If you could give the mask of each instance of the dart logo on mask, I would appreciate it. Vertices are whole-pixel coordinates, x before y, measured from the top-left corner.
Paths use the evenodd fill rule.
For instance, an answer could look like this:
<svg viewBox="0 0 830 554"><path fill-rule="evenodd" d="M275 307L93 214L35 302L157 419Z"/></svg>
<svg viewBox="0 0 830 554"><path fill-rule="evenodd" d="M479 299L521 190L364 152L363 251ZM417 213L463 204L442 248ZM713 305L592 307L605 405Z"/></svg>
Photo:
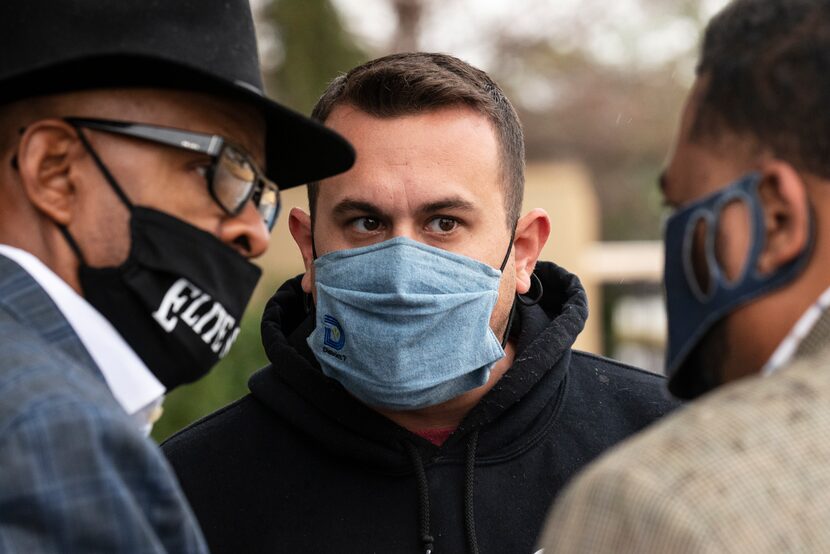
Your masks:
<svg viewBox="0 0 830 554"><path fill-rule="evenodd" d="M180 277L169 289L164 296L157 310L153 312L153 317L166 332L172 333L180 322L188 327L221 358L225 356L237 337L240 330L234 317L230 315L224 307L186 279Z"/></svg>

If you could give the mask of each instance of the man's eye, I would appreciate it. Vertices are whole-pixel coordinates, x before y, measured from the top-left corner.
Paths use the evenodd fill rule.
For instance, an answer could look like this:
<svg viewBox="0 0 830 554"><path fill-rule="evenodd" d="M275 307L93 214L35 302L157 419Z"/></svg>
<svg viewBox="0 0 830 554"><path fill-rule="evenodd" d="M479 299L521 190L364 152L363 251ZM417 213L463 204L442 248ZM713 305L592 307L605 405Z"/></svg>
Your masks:
<svg viewBox="0 0 830 554"><path fill-rule="evenodd" d="M381 226L381 222L377 219L369 217L362 217L356 219L352 221L352 226L356 231L364 233L368 233L377 231Z"/></svg>
<svg viewBox="0 0 830 554"><path fill-rule="evenodd" d="M446 217L438 217L429 221L427 225L429 231L437 233L449 233L455 230L460 223L455 219Z"/></svg>

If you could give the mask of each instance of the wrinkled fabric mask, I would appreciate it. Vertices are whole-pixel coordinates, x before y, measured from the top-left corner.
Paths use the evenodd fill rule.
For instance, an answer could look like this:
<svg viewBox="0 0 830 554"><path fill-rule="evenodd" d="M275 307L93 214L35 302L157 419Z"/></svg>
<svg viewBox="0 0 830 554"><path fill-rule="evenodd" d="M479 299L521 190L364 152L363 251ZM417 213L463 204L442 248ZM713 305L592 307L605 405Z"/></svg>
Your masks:
<svg viewBox="0 0 830 554"><path fill-rule="evenodd" d="M498 296L502 268L496 269L481 262L403 237L365 247L328 253L314 261L317 297L315 330L306 340L319 362L324 374L338 381L353 395L368 405L396 410L416 409L439 404L487 383L493 365L505 355L502 345L490 328L489 321Z"/></svg>
<svg viewBox="0 0 830 554"><path fill-rule="evenodd" d="M703 393L718 383L704 382L703 371L707 368L695 368L684 364L709 330L727 315L739 307L792 281L804 270L810 258L814 241L814 222L811 216L808 241L804 249L788 264L771 273L763 275L757 272L758 262L765 246L764 238L766 234L764 209L758 190L761 176L754 173L745 176L721 190L680 210L668 219L665 228L665 268L664 279L668 324L668 344L666 360L666 372L669 390L677 397L690 398ZM744 266L740 274L733 280L728 279L716 256L716 239L725 208L735 202L741 202L748 211L751 234ZM695 233L701 221L705 227L705 233Z"/></svg>
<svg viewBox="0 0 830 554"><path fill-rule="evenodd" d="M227 353L239 334L239 323L261 274L260 269L214 236L165 213L148 208L133 205L81 133L79 136L107 181L130 212L131 247L127 260L119 266L98 268L87 265L81 250L64 226L61 230L80 261L79 276L84 298L107 319L168 390L202 377Z"/></svg>

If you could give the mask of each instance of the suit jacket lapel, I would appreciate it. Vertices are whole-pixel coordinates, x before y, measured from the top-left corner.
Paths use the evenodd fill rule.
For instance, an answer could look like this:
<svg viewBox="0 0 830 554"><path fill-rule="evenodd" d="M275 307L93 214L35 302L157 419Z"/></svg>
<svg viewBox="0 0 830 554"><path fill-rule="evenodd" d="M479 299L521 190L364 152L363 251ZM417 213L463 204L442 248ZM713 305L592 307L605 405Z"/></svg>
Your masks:
<svg viewBox="0 0 830 554"><path fill-rule="evenodd" d="M830 310L824 310L819 319L798 347L795 354L794 359L798 360L804 358L811 357L816 355L830 347Z"/></svg>
<svg viewBox="0 0 830 554"><path fill-rule="evenodd" d="M73 329L55 304L33 277L14 261L0 254L0 309L5 311L18 322L42 336L46 342L60 349L104 382L104 377Z"/></svg>

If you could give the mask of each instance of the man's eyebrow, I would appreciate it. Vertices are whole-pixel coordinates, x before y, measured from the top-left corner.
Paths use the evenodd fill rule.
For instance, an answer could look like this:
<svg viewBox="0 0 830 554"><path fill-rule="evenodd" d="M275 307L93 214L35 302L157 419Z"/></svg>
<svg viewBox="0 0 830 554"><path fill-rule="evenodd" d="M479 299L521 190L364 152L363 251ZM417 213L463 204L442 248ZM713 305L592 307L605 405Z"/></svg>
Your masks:
<svg viewBox="0 0 830 554"><path fill-rule="evenodd" d="M244 137L231 133L229 128L219 125L216 129L220 132L211 134L216 134L233 144L243 149L253 160L262 171L266 171L265 148L256 148L249 137Z"/></svg>
<svg viewBox="0 0 830 554"><path fill-rule="evenodd" d="M337 203L333 209L333 213L336 215L342 215L354 212L360 212L372 214L381 214L382 210L375 205L369 202L351 199L346 198Z"/></svg>
<svg viewBox="0 0 830 554"><path fill-rule="evenodd" d="M475 208L475 204L460 197L453 197L423 204L417 208L419 214L428 214L450 210L473 211ZM333 214L338 215L342 215L355 212L365 213L375 215L381 215L384 213L381 208L367 201L346 198L337 203L333 209Z"/></svg>
<svg viewBox="0 0 830 554"><path fill-rule="evenodd" d="M418 212L422 214L427 214L450 210L472 211L475 209L475 205L471 202L459 197L454 197L424 204L418 207Z"/></svg>

